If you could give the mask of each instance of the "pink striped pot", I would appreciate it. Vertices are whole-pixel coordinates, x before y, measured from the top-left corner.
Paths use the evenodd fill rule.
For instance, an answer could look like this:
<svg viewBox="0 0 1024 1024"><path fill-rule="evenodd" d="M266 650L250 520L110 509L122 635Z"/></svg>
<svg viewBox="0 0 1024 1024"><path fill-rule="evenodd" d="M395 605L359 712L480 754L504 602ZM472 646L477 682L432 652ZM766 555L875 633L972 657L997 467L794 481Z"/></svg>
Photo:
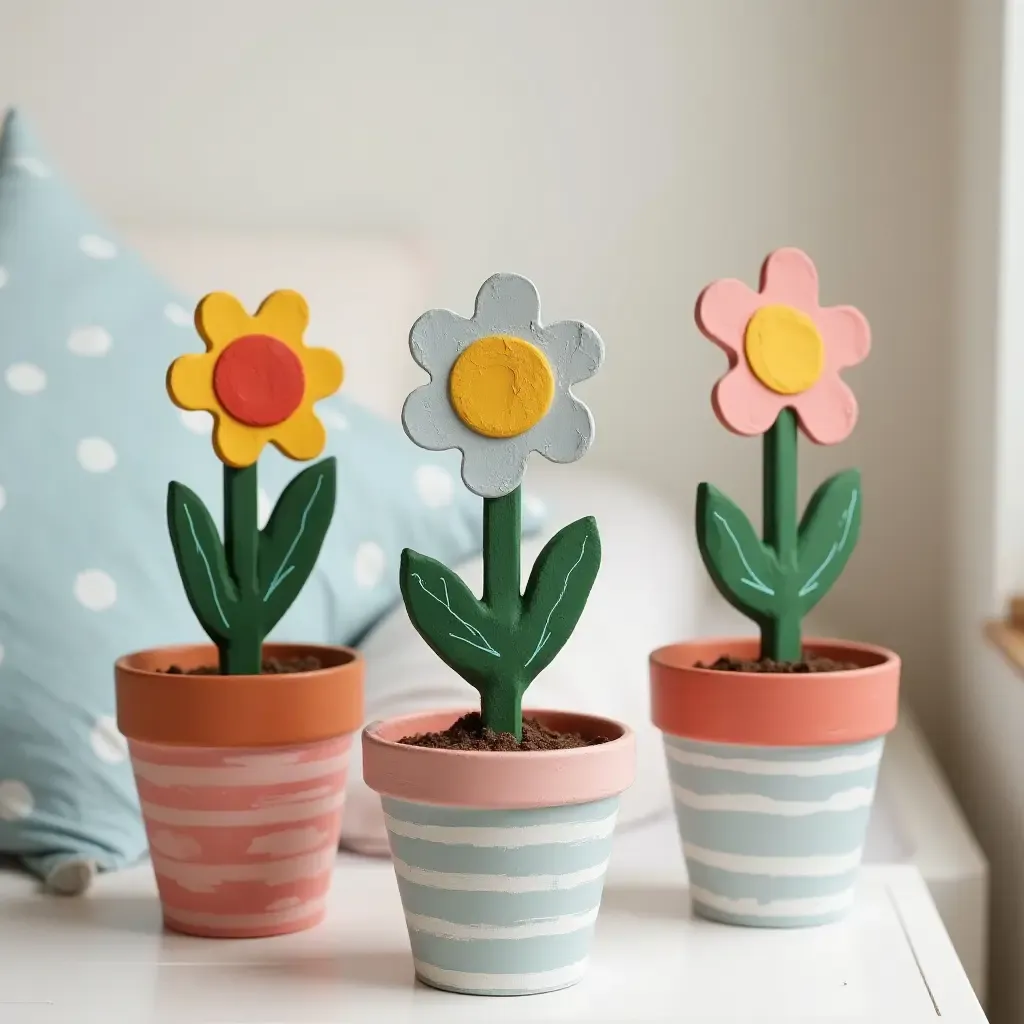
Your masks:
<svg viewBox="0 0 1024 1024"><path fill-rule="evenodd" d="M214 648L170 648L131 655L117 663L118 725L127 738L165 922L167 928L194 935L227 938L270 936L304 930L322 921L336 857L352 738L362 719L362 660L355 652L340 648L267 645L268 658L317 657L324 667L311 672L262 676L171 675L165 670L174 663L185 669L214 661Z"/></svg>

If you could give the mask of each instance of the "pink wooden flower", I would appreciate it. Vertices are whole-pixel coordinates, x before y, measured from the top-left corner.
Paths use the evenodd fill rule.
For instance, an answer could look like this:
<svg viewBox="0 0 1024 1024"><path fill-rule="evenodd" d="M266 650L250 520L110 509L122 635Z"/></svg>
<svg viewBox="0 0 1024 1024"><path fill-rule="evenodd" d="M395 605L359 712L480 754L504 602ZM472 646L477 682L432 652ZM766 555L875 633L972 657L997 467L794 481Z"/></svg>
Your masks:
<svg viewBox="0 0 1024 1024"><path fill-rule="evenodd" d="M809 257L797 248L782 248L769 255L762 266L760 290L756 292L737 279L721 279L707 286L697 299L696 318L700 330L728 354L731 369L716 383L711 400L717 416L729 430L748 437L768 431L783 408L793 408L805 433L817 444L836 444L852 432L858 413L855 395L839 376L841 370L865 360L870 348L870 329L866 318L852 306L819 307L817 270Z"/></svg>

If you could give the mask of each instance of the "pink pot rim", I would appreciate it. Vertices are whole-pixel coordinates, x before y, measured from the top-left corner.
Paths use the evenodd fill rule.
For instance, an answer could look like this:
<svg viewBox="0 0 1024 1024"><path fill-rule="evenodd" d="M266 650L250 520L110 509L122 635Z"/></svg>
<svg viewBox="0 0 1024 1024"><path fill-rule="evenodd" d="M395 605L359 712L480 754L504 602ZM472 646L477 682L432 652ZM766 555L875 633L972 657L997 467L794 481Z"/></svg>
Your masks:
<svg viewBox="0 0 1024 1024"><path fill-rule="evenodd" d="M590 802L618 795L631 786L635 773L635 734L629 727L612 719L578 712L550 709L524 709L523 713L554 729L610 738L605 744L572 749L523 753L443 750L402 744L397 741L405 736L445 729L470 709L464 707L423 712L370 723L363 730L363 774L366 784L381 795L411 802L445 806L484 809L529 809Z"/></svg>
<svg viewBox="0 0 1024 1024"><path fill-rule="evenodd" d="M896 725L901 662L898 655L882 646L835 639L806 638L803 645L810 653L859 664L859 668L836 672L799 674L730 672L698 667L696 661L709 662L722 655L754 659L759 651L759 639L750 637L701 638L661 647L650 654L651 716L655 725L668 734L709 742L758 746L820 746L861 742L887 734Z"/></svg>

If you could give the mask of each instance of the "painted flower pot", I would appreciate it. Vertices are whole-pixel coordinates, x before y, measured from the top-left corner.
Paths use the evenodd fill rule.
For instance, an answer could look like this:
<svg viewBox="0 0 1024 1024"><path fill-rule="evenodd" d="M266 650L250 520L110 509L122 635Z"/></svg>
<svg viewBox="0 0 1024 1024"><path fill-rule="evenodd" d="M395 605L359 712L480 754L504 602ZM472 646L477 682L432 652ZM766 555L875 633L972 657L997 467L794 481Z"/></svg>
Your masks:
<svg viewBox="0 0 1024 1024"><path fill-rule="evenodd" d="M310 671L253 676L187 674L190 669L217 663L216 648L202 645L153 649L125 656L115 666L118 727L127 738L166 927L193 935L229 938L277 935L311 928L323 919L338 845L350 747L363 715L363 660L354 650L326 646L267 644L264 657L288 660L314 656L323 667ZM167 673L176 664L183 673Z"/></svg>
<svg viewBox="0 0 1024 1024"><path fill-rule="evenodd" d="M711 664L722 655L745 659L758 658L759 640L726 638L680 643L654 651L650 663L653 722L663 731L669 773L695 914L726 923L759 927L796 927L822 924L842 917L851 906L886 733L894 727L897 719L900 658L884 648L835 640L808 640L806 653L862 666L852 671L797 674L747 673L698 668L697 663Z"/></svg>
<svg viewBox="0 0 1024 1024"><path fill-rule="evenodd" d="M635 767L635 741L632 731L617 722L587 715L553 711L524 711L552 729L609 738L606 744L567 750L499 753L424 748L395 742L406 735L445 729L465 711L423 713L370 724L363 732L364 778L381 795L395 870L406 918L417 978L433 987L473 995L515 995L545 992L572 986L583 977L603 889L620 794L632 784Z"/></svg>

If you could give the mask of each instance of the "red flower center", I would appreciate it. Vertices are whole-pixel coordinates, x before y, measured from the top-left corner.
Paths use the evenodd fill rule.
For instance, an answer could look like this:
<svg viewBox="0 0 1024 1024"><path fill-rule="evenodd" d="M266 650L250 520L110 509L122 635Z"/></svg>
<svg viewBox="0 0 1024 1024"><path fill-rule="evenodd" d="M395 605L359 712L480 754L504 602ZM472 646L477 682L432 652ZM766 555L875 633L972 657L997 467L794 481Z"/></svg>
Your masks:
<svg viewBox="0 0 1024 1024"><path fill-rule="evenodd" d="M269 427L285 421L301 404L305 387L305 376L302 362L292 349L278 339L265 335L251 335L237 338L218 357L213 374L213 388L219 403L233 419L252 427Z"/></svg>

